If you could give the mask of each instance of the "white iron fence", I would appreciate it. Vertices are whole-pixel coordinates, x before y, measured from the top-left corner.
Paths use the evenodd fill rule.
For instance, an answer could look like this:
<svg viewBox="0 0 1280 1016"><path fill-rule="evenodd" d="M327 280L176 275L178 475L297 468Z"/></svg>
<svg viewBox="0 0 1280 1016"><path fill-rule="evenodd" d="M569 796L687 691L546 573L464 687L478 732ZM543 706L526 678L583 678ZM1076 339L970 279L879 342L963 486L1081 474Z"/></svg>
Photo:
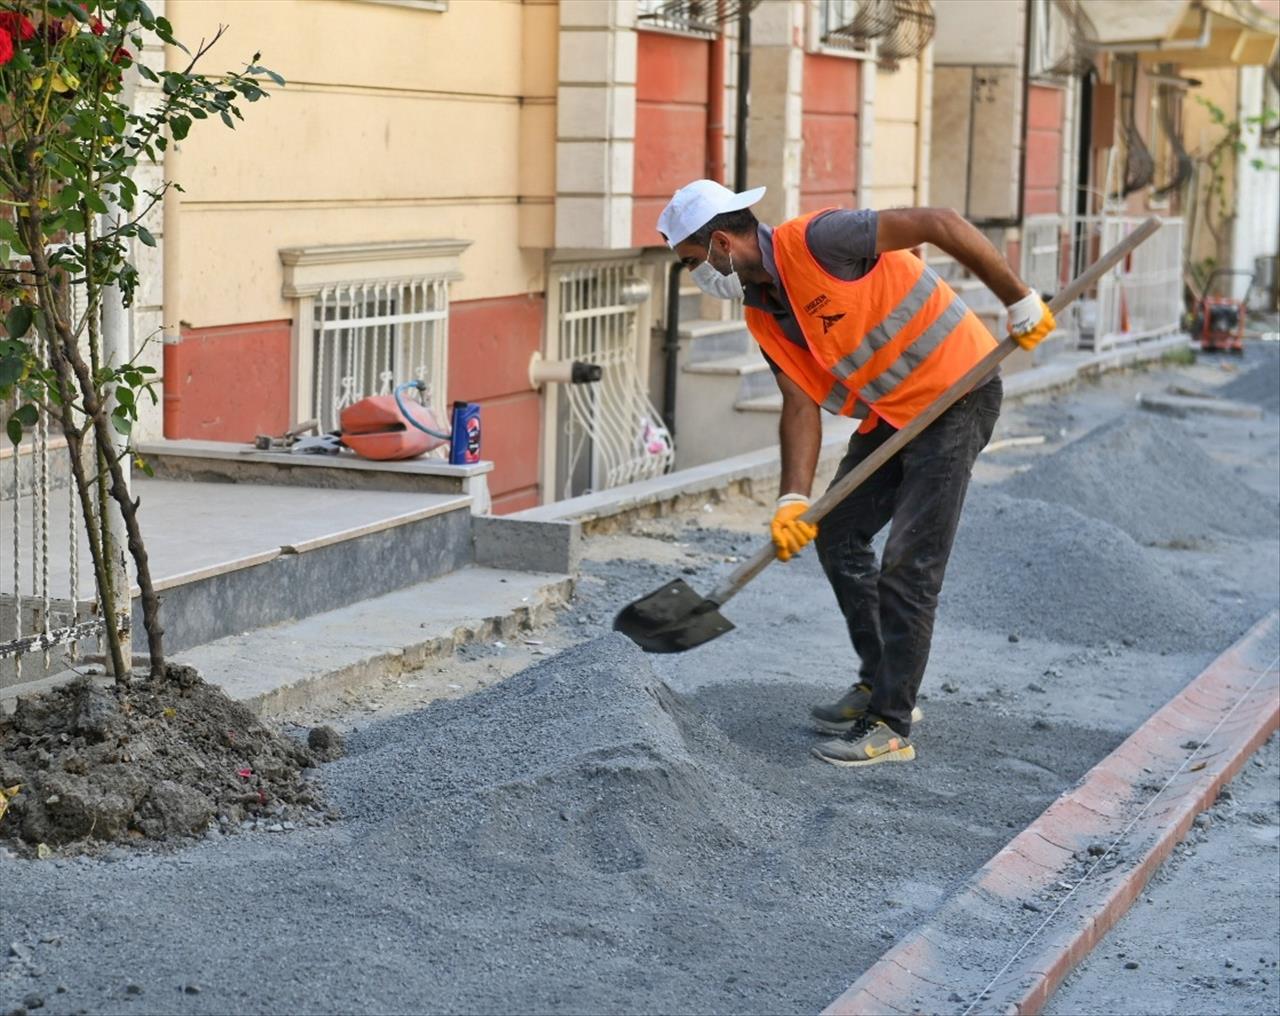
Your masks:
<svg viewBox="0 0 1280 1016"><path fill-rule="evenodd" d="M649 297L649 285L632 263L571 263L556 268L558 315L556 359L594 363L604 368L601 382L560 386L559 395L563 400L557 422L558 440L555 491L562 498L658 476L669 469L674 458L670 438L646 391L641 362L639 308Z"/></svg>
<svg viewBox="0 0 1280 1016"><path fill-rule="evenodd" d="M428 383L428 403L442 425L447 425L446 378L448 347L448 282L442 278L422 278L394 281L332 285L321 290L314 299L312 318L312 407L323 433L338 429L341 410L370 395L390 394L395 384L417 379Z"/></svg>
<svg viewBox="0 0 1280 1016"><path fill-rule="evenodd" d="M1182 309L1183 220L1176 218L1165 219L1161 228L1058 319L1061 328L1073 334L1073 345L1099 352L1173 334L1181 328ZM1041 292L1054 293L1106 250L1114 246L1146 219L1139 216L1103 215L1086 217L1032 216L1024 222L1021 271L1025 280Z"/></svg>

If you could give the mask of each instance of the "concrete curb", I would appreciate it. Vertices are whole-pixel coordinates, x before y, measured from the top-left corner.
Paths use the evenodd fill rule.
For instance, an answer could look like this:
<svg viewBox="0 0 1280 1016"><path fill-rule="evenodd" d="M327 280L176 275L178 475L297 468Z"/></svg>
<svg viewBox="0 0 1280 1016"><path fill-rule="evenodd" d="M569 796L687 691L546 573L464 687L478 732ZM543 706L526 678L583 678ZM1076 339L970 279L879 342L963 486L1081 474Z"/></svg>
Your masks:
<svg viewBox="0 0 1280 1016"><path fill-rule="evenodd" d="M512 522L579 522L586 535L614 532L634 518L660 516L733 491L751 495L753 483L767 483L772 498L780 464L779 448L775 445L615 488L546 504L503 517ZM1166 352L1188 346L1188 336L1177 334L1099 353L1067 352L1045 365L1011 373L1003 377L1006 402L1070 387L1080 379L1160 359ZM852 421L828 420L820 453L819 468L839 460L854 429Z"/></svg>
<svg viewBox="0 0 1280 1016"><path fill-rule="evenodd" d="M998 853L924 924L901 940L823 1012L830 1014L905 1013L1038 1013L1062 981L1121 918L1194 821L1257 748L1280 727L1280 670L1277 666L1280 612L1270 613ZM975 946L981 944L1006 961L974 964ZM1101 866L1123 842L1124 862L1104 870ZM1029 911L1045 914L1032 931L1025 930ZM1082 873L1072 862L1083 856L1090 867ZM1098 843L1111 845L1098 856Z"/></svg>

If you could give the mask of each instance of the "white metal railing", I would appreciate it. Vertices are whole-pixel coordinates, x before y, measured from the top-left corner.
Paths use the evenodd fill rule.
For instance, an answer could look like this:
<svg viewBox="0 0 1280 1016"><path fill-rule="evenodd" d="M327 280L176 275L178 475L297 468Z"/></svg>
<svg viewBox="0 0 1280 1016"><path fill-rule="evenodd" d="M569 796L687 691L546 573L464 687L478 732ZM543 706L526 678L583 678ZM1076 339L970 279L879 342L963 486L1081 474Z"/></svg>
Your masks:
<svg viewBox="0 0 1280 1016"><path fill-rule="evenodd" d="M1183 305L1183 219L1167 218L1156 233L1099 282L1094 304L1085 303L1080 324L1081 346L1098 351L1136 343L1175 333L1181 329ZM1145 220L1141 216L1104 216L1077 217L1071 240L1084 261L1091 261L1098 253L1114 246Z"/></svg>
<svg viewBox="0 0 1280 1016"><path fill-rule="evenodd" d="M599 383L563 386L560 391L568 403L562 426L563 459L556 482L559 496L567 497L654 477L668 471L674 458L671 442L658 413L647 394L640 361L638 308L648 297L648 284L637 276L637 266L628 262L568 264L557 268L558 310L557 359L595 363L604 369Z"/></svg>
<svg viewBox="0 0 1280 1016"><path fill-rule="evenodd" d="M447 369L448 281L437 277L329 285L315 295L312 315L313 365L313 411L323 431L337 430L341 409L371 395L389 394L397 383L418 379L428 383L427 402L443 424L447 411L446 373Z"/></svg>
<svg viewBox="0 0 1280 1016"><path fill-rule="evenodd" d="M896 13L892 0L821 0L818 11L818 36L820 45L857 52L868 52L873 39L882 35L891 29L897 20Z"/></svg>
<svg viewBox="0 0 1280 1016"><path fill-rule="evenodd" d="M1147 241L1058 319L1060 330L1073 334L1073 345L1097 351L1140 342L1174 333L1182 326L1182 219L1171 218ZM1115 215L1075 216L1040 215L1027 217L1022 230L1022 277L1038 291L1053 294L1103 252L1119 242L1145 219L1139 216Z"/></svg>

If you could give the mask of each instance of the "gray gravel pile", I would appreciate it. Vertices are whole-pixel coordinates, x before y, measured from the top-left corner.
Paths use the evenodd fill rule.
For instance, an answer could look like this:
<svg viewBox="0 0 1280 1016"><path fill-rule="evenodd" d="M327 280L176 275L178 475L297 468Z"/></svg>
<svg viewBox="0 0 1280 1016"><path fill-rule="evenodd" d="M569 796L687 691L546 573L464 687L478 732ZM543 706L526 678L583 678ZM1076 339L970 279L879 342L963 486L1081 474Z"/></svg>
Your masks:
<svg viewBox="0 0 1280 1016"><path fill-rule="evenodd" d="M346 813L340 825L290 834L220 837L178 855L126 855L117 862L0 860L0 880L23 906L0 908L0 942L12 943L9 958L0 957L0 1013L38 996L50 1011L201 1013L250 1012L783 1012L820 1010L889 945L1120 739L1120 734L1001 716L987 706L937 703L920 738L920 761L851 774L808 758L815 735L801 724L807 705L831 690L793 682L724 683L681 697L655 676L648 659L620 636L606 636L555 657L489 690L355 733L348 756L324 768L325 782ZM994 754L973 751L975 731L1000 747Z"/></svg>
<svg viewBox="0 0 1280 1016"><path fill-rule="evenodd" d="M1273 413L1280 413L1280 343L1249 343L1249 358L1260 361L1258 366L1245 372L1219 390L1219 394L1226 398L1254 403Z"/></svg>
<svg viewBox="0 0 1280 1016"><path fill-rule="evenodd" d="M1202 450L1183 425L1163 417L1131 413L1106 423L1007 481L1002 487L1009 495L1065 505L1122 529L1140 543L1177 546L1195 543L1222 534L1241 537L1275 536L1278 523L1275 507Z"/></svg>
<svg viewBox="0 0 1280 1016"><path fill-rule="evenodd" d="M1205 594L1116 527L1067 507L975 489L970 492L941 597L940 618L945 621L1086 646L1118 641L1156 651L1190 651L1222 644L1247 626L1249 617L1228 617Z"/></svg>

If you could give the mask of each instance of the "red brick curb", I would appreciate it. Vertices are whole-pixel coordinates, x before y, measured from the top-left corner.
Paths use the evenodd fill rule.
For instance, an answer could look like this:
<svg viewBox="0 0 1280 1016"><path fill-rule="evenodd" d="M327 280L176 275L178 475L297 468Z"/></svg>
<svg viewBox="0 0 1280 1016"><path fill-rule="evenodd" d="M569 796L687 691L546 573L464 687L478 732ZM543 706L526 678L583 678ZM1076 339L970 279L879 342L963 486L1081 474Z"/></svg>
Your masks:
<svg viewBox="0 0 1280 1016"><path fill-rule="evenodd" d="M1194 821L1250 756L1280 725L1280 670L1277 666L1280 611L1263 619L990 860L922 926L905 937L823 1011L834 1016L910 1013L1038 1013L1074 966L1087 955L1123 915ZM1118 843L1119 865L1104 867L1114 852L1089 857L1090 845ZM1082 852L1089 858L1084 870L1072 860Z"/></svg>

